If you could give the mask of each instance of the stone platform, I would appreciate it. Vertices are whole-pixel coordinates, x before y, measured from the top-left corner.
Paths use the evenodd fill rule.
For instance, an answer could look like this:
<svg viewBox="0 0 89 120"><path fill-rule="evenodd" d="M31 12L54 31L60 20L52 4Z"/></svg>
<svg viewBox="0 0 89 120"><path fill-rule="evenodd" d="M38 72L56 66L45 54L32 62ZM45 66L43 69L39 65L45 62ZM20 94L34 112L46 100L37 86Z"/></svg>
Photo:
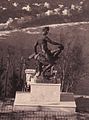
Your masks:
<svg viewBox="0 0 89 120"><path fill-rule="evenodd" d="M76 106L73 95L72 93L61 93L60 88L60 84L49 84L43 83L45 84L41 83L31 83L31 92L17 92L16 95L14 105L14 111L23 110L34 110L49 111L58 111L73 112L74 114Z"/></svg>

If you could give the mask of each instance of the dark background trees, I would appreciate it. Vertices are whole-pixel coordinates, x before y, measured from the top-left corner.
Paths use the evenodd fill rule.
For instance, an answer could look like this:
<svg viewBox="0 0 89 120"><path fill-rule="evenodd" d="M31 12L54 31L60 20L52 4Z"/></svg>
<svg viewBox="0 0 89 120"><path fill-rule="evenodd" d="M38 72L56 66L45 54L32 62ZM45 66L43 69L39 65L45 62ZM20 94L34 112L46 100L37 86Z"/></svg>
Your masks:
<svg viewBox="0 0 89 120"><path fill-rule="evenodd" d="M16 50L13 46L9 45L8 46L4 51L4 49L2 50L0 55L2 56L0 60L1 61L0 64L0 96L1 98L10 97L15 97L15 93L18 89L19 90L21 91L23 86L23 82L25 81L25 73L24 75L25 64L22 58L21 54L17 54L16 56L16 53L19 53L18 50Z"/></svg>

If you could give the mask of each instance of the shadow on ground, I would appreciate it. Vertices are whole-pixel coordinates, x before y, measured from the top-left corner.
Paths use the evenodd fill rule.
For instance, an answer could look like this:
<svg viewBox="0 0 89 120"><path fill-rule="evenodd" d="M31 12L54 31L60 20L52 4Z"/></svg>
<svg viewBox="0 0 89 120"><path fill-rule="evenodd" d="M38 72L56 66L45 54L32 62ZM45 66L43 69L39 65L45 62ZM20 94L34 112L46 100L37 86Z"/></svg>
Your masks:
<svg viewBox="0 0 89 120"><path fill-rule="evenodd" d="M75 99L77 107L76 110L78 112L86 113L85 112L89 113L89 98L80 97Z"/></svg>

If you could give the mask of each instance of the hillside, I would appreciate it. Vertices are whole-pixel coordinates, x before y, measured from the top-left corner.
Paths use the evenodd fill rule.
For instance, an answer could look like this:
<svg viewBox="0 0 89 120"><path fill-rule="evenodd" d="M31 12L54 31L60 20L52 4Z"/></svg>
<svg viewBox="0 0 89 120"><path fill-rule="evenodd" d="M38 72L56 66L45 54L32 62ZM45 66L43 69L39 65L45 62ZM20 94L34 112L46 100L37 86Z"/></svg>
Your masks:
<svg viewBox="0 0 89 120"><path fill-rule="evenodd" d="M0 30L14 29L17 28L24 28L32 26L38 26L42 25L59 23L76 22L89 21L89 1L87 0L59 0L61 1L57 0L54 1L50 0L24 0L2 0L4 1L0 1L0 24Z"/></svg>

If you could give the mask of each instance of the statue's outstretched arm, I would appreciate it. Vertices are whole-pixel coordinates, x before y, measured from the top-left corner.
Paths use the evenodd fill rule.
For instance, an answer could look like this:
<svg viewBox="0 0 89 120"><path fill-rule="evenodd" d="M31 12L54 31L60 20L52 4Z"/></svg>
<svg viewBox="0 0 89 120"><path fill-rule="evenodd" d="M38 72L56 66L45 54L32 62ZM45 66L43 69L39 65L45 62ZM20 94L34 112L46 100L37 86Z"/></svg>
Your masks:
<svg viewBox="0 0 89 120"><path fill-rule="evenodd" d="M57 45L61 45L57 42L53 41L48 37L47 38L47 42L49 42L50 44Z"/></svg>

